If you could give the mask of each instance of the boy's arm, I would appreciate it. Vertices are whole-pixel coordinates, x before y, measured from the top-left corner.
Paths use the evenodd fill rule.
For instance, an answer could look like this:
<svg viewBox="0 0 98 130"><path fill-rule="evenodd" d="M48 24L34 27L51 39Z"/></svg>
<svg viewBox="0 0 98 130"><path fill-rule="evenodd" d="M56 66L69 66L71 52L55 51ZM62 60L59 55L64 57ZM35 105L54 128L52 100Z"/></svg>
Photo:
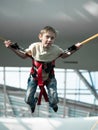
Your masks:
<svg viewBox="0 0 98 130"><path fill-rule="evenodd" d="M9 40L5 41L4 42L5 46L10 49L16 54L20 57L24 59L28 57L29 57L28 54L27 55L23 48L19 47L20 46L16 43L13 43Z"/></svg>
<svg viewBox="0 0 98 130"><path fill-rule="evenodd" d="M70 47L63 52L60 56L60 57L65 58L69 56L79 49L82 45L83 45L96 38L97 36L98 38L98 33L88 38L80 43L78 43Z"/></svg>
<svg viewBox="0 0 98 130"><path fill-rule="evenodd" d="M80 43L75 43L77 44L73 45L67 49L65 50L64 51L61 55L60 57L62 58L66 58L71 55L79 49L81 49L79 48L83 45Z"/></svg>

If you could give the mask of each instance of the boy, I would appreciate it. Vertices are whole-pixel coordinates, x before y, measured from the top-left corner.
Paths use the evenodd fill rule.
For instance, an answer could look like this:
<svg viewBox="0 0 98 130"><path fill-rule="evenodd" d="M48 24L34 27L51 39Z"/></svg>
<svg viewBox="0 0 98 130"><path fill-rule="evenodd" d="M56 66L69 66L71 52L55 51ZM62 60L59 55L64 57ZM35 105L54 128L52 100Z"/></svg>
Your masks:
<svg viewBox="0 0 98 130"><path fill-rule="evenodd" d="M10 40L4 42L5 46L9 48L13 51L19 56L23 58L32 57L32 62L33 64L31 69L30 76L28 79L28 83L26 95L25 100L26 103L30 106L32 114L34 112L36 103L36 98L34 98L35 93L37 88L37 85L41 86L46 85L48 92L48 96L50 108L51 106L56 113L58 109L57 103L58 103L57 85L57 82L55 78L54 70L53 70L55 66L55 60L60 57L63 58L65 58L69 56L74 52L82 46L80 45L82 44L78 43L72 46L65 50L62 49L56 45L53 44L56 38L57 33L56 32L54 28L49 26L45 26L40 32L38 37L39 37L40 42L38 42L31 44L28 48L24 50L20 48L17 44L13 44Z"/></svg>

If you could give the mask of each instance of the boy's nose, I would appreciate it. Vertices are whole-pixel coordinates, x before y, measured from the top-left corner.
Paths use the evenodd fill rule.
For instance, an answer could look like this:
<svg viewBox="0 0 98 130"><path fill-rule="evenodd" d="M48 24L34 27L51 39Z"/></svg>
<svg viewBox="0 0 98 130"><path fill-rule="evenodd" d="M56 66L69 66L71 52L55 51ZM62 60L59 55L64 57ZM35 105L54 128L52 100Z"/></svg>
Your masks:
<svg viewBox="0 0 98 130"><path fill-rule="evenodd" d="M49 41L53 40L50 38L52 37L48 38L48 42Z"/></svg>

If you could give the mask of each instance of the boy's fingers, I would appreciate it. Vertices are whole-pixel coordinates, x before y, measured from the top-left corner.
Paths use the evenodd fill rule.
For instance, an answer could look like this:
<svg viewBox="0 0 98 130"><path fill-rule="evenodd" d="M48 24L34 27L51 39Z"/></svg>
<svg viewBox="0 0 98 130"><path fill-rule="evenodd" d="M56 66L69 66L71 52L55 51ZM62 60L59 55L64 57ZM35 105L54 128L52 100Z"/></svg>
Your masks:
<svg viewBox="0 0 98 130"><path fill-rule="evenodd" d="M8 41L4 41L5 46L8 47L12 44L10 40L6 40Z"/></svg>

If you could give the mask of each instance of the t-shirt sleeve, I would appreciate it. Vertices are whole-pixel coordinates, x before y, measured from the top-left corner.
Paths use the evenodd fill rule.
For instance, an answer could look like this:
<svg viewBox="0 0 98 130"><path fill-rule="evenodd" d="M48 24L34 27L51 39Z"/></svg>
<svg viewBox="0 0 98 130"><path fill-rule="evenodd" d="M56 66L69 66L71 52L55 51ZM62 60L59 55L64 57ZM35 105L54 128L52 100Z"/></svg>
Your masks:
<svg viewBox="0 0 98 130"><path fill-rule="evenodd" d="M32 44L27 48L26 47L25 52L30 55L32 56L32 51L34 47L34 45Z"/></svg>

